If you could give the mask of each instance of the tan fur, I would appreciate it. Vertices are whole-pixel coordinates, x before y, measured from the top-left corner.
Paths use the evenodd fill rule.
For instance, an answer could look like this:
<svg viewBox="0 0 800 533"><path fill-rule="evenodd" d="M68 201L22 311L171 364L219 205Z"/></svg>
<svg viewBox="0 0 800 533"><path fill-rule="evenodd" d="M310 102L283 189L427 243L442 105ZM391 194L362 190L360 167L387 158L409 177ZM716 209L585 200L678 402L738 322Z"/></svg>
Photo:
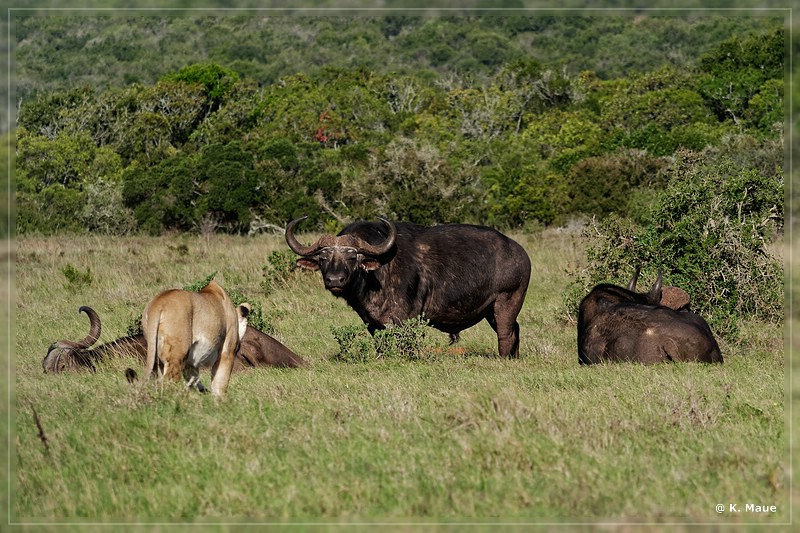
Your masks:
<svg viewBox="0 0 800 533"><path fill-rule="evenodd" d="M250 308L248 304L241 304L237 309L220 285L213 280L199 292L172 289L162 292L146 305L142 319L142 326L147 345L147 357L145 365L145 375L150 376L155 370L157 357L163 364L163 377L178 381L183 376L189 386L204 391L204 387L199 381L199 368L211 366L211 392L219 397L224 396L230 379L235 353L239 345L240 337L246 328Z"/></svg>

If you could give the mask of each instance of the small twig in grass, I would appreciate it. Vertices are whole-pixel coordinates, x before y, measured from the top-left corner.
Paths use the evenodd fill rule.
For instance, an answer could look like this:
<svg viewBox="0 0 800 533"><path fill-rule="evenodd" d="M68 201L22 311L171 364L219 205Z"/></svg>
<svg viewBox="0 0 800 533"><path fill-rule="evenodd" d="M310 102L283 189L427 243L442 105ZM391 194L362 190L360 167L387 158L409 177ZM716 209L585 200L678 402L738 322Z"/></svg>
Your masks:
<svg viewBox="0 0 800 533"><path fill-rule="evenodd" d="M38 435L40 439L44 446L46 453L49 455L50 452L47 438L44 432L43 427L36 411L32 404L30 404L31 409L33 414L34 421L38 429Z"/></svg>

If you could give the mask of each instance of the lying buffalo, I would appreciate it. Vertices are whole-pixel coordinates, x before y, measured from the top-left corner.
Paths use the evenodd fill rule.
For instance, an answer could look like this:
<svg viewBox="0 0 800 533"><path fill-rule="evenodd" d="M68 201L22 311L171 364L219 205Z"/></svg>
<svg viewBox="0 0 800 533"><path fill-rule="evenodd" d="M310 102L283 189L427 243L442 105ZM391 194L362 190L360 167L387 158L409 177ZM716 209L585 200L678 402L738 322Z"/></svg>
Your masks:
<svg viewBox="0 0 800 533"><path fill-rule="evenodd" d="M580 364L629 361L645 363L655 363L665 361L694 361L714 363L723 361L719 347L704 319L689 310L688 295L680 289L672 287L662 289L662 278L660 269L653 287L646 293L636 293L635 288L639 270L638 268L627 289L611 284L598 284L582 301L579 308L578 325L578 351Z"/></svg>
<svg viewBox="0 0 800 533"><path fill-rule="evenodd" d="M57 373L69 369L89 369L94 371L97 362L107 358L116 358L125 356L138 358L144 363L147 353L147 344L143 334L134 335L123 337L95 348L89 349L99 338L101 329L101 322L96 312L88 306L82 306L79 311L86 313L90 320L90 331L88 336L80 341L57 341L50 346L42 364L45 372ZM240 348L234 360L234 371L250 367L289 367L293 368L308 366L306 361L272 337L249 325L240 341Z"/></svg>
<svg viewBox="0 0 800 533"><path fill-rule="evenodd" d="M429 227L381 219L381 223L357 222L349 225L336 236L326 234L309 247L301 244L294 235L295 227L304 217L288 223L285 238L290 248L301 257L296 261L300 267L321 271L325 287L335 296L344 298L366 324L370 333L413 317L422 316L435 328L450 334L451 342L457 341L460 332L486 319L498 335L498 354L509 357L519 357L519 326L516 320L523 304L531 272L530 259L521 245L493 229L481 226L457 224Z"/></svg>

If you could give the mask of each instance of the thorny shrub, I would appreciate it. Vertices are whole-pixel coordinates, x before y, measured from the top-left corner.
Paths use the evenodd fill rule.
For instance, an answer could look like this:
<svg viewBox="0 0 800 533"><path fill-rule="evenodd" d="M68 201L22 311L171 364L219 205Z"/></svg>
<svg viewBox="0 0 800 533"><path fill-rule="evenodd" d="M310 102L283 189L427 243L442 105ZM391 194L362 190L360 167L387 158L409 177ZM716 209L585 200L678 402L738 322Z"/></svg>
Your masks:
<svg viewBox="0 0 800 533"><path fill-rule="evenodd" d="M389 325L384 329L376 331L374 337L369 334L365 324L356 324L339 327L331 327L331 331L339 346L339 351L333 358L342 361L358 363L381 358L388 359L417 360L433 357L432 342L428 336L428 321L422 317L415 317L395 325Z"/></svg>

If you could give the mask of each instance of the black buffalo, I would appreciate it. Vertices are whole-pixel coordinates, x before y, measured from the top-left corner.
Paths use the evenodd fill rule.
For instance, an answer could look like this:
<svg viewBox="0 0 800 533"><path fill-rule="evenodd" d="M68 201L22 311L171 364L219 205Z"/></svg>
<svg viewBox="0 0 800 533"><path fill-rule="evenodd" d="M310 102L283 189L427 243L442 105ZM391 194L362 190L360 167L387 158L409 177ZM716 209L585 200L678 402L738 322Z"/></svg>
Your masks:
<svg viewBox="0 0 800 533"><path fill-rule="evenodd" d="M611 284L598 284L580 303L578 319L578 351L580 364L631 361L649 364L665 361L696 361L710 363L721 363L723 359L718 345L706 321L700 316L688 310L688 298L678 304L668 303L663 298L661 270L656 281L648 293L636 293L635 288L638 268L627 289ZM677 292L686 293L679 289L670 288L673 295Z"/></svg>
<svg viewBox="0 0 800 533"><path fill-rule="evenodd" d="M334 295L345 299L367 325L370 332L422 315L434 328L450 334L451 343L457 341L460 332L485 319L497 334L499 356L519 357L519 325L516 320L523 304L531 272L530 259L521 245L493 229L476 225L453 224L428 227L402 222L394 223L384 219L379 222L356 222L343 229L337 236L325 235L310 246L303 246L294 235L294 229L304 217L289 223L286 228L286 240L290 248L301 257L296 261L300 267L321 271L325 287Z"/></svg>

